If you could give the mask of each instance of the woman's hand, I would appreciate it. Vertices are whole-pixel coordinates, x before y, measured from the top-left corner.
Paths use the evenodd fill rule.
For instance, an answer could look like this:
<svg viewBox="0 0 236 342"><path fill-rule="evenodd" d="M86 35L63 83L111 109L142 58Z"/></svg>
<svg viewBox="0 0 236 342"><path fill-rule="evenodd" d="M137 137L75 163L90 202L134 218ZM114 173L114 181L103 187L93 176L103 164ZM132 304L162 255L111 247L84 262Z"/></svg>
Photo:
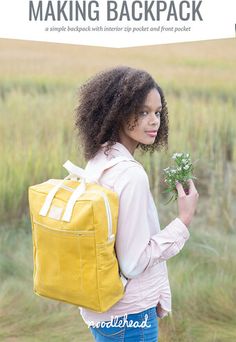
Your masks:
<svg viewBox="0 0 236 342"><path fill-rule="evenodd" d="M199 195L195 187L194 183L192 179L188 179L189 186L188 193L186 194L183 187L181 183L178 182L176 185L176 188L178 192L178 200L177 198L178 206L178 210L179 214L178 216L181 221L187 226L189 226L190 222L191 222L196 210Z"/></svg>

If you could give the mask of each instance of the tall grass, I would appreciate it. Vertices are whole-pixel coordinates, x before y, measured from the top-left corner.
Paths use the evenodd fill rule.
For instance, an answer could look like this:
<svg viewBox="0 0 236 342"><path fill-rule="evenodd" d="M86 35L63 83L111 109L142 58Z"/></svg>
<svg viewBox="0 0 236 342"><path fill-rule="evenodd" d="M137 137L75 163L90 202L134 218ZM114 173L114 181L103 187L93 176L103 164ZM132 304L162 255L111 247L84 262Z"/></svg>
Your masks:
<svg viewBox="0 0 236 342"><path fill-rule="evenodd" d="M28 83L29 91L13 88L4 99L0 99L1 115L1 124L0 128L2 143L1 147L0 174L1 180L0 193L2 200L0 206L0 214L3 220L18 218L27 211L27 186L43 181L48 178L63 177L65 173L62 166L65 160L70 159L74 162L83 166L85 165L82 155L79 151L79 146L74 129L74 123L73 110L76 104L76 88L60 87L56 83L52 89L41 93L38 89L43 89L43 82L40 87ZM196 96L183 89L181 95L177 96L174 92L167 89L170 117L169 149L167 153L156 153L150 157L137 152L137 157L143 163L151 176L150 181L156 201L162 195L163 185L163 178L162 169L170 163L172 153L178 151L188 151L191 155L193 160L198 160L195 165L196 175L198 179L197 184L200 194L207 195L211 204L207 209L205 216L208 222L215 223L220 221L227 231L234 230L235 205L232 200L236 192L236 184L232 176L235 171L235 141L236 123L234 117L234 98L230 96L224 100L212 94L210 99L203 96Z"/></svg>
<svg viewBox="0 0 236 342"><path fill-rule="evenodd" d="M172 152L188 151L194 160L198 160L195 166L196 183L200 196L196 217L191 226L191 238L179 256L168 262L169 275L173 298L173 316L160 321L160 342L184 341L199 342L236 341L235 280L236 269L234 253L235 248L236 186L234 179L236 165L235 138L236 128L235 113L236 97L235 93L236 77L235 67L236 51L234 40L226 40L126 49L120 50L6 40L2 39L0 43L0 188L0 214L1 218L0 241L0 272L1 276L0 293L0 340L9 341L92 341L86 326L82 322L76 307L37 297L32 292L32 247L28 208L27 190L30 185L42 182L50 178L62 178L67 174L61 165L68 159L81 166L85 165L74 127L73 110L77 104L76 91L81 83L96 72L106 67L123 64L148 70L163 87L168 102L170 126L169 137L169 150L147 155L137 152L135 157L142 162L148 173L151 187L157 206L162 228L177 215L177 203L165 205L166 199L162 192L164 188L162 169L170 165Z"/></svg>

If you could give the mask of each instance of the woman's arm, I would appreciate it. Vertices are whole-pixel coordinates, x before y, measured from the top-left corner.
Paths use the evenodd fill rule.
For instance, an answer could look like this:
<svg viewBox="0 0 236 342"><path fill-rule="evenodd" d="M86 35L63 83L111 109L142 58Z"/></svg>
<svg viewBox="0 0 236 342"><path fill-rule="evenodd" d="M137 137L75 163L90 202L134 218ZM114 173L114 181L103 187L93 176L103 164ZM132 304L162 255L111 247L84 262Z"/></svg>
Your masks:
<svg viewBox="0 0 236 342"><path fill-rule="evenodd" d="M188 228L185 225L179 218L176 218L162 230L158 233L150 236L150 219L149 214L150 192L148 178L145 172L141 167L135 166L131 166L121 173L114 185L114 190L118 193L120 202L116 243L116 252L121 271L127 278L132 278L136 277L141 273L156 264L172 257L179 253L190 236Z"/></svg>

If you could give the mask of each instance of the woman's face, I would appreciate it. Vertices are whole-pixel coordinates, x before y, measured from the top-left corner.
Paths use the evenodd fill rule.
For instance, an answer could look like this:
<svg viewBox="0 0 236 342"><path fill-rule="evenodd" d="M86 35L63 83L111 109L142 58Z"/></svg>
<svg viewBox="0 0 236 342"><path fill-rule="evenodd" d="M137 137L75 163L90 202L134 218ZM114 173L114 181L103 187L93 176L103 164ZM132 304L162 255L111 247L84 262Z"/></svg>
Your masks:
<svg viewBox="0 0 236 342"><path fill-rule="evenodd" d="M154 89L150 90L140 110L138 120L133 130L130 130L130 126L132 127L134 124L134 119L135 115L133 113L131 116L130 122L125 124L119 132L120 142L133 154L135 149L139 143L146 144L148 145L153 144L158 133L158 130L160 126L160 113L162 109L161 97L157 89L153 88Z"/></svg>

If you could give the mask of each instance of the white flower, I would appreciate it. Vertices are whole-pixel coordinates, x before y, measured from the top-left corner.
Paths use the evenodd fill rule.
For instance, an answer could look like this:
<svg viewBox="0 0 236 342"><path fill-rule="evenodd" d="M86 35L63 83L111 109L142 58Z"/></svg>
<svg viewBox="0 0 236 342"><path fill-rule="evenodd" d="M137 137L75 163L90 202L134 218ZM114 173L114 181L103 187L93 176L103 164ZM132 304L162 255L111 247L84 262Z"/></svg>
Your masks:
<svg viewBox="0 0 236 342"><path fill-rule="evenodd" d="M176 158L181 156L183 154L179 153L174 153L172 157L172 159L176 159Z"/></svg>
<svg viewBox="0 0 236 342"><path fill-rule="evenodd" d="M185 165L183 168L183 169L188 170L189 169L189 165Z"/></svg>
<svg viewBox="0 0 236 342"><path fill-rule="evenodd" d="M173 169L172 171L171 169L171 173L175 174L177 171Z"/></svg>

